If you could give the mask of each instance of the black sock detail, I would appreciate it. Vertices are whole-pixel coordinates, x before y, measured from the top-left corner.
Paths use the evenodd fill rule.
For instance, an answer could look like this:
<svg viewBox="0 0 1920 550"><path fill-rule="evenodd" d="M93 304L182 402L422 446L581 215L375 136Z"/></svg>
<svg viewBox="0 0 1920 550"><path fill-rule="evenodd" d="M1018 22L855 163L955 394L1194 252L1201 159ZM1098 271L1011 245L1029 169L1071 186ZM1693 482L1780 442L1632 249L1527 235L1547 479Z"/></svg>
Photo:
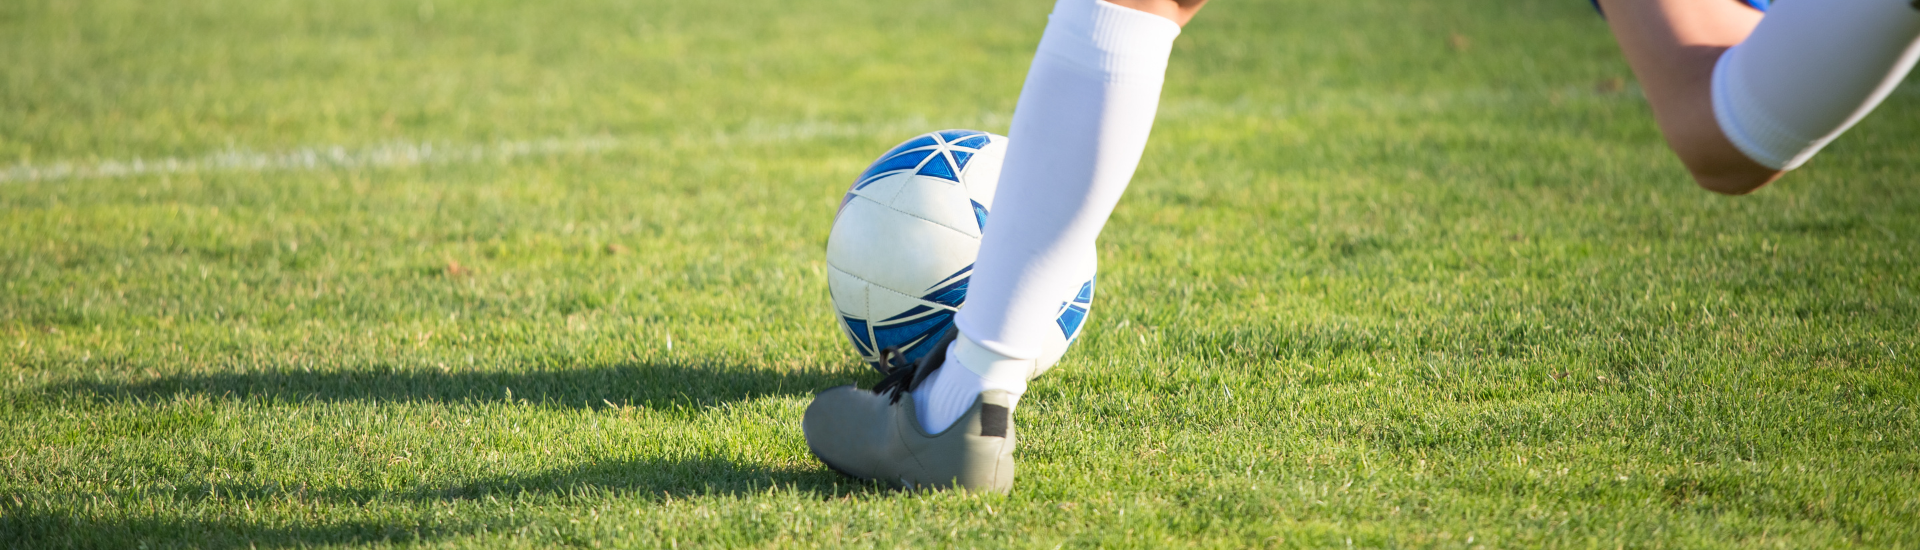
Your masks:
<svg viewBox="0 0 1920 550"><path fill-rule="evenodd" d="M1010 423L1010 412L1007 407L994 404L983 404L980 417L981 427L981 437L1005 437Z"/></svg>

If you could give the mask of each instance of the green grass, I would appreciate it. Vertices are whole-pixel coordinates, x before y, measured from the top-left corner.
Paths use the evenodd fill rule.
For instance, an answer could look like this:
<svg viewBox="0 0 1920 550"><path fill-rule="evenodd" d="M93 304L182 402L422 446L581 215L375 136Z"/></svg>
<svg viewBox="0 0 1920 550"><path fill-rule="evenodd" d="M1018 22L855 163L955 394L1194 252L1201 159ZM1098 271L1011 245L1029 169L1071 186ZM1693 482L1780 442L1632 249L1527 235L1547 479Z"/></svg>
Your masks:
<svg viewBox="0 0 1920 550"><path fill-rule="evenodd" d="M1012 496L903 493L846 481L809 458L797 422L813 390L872 381L833 325L820 258L835 206L850 177L883 148L922 130L963 126L1003 132L1048 4L1034 1L609 2L195 0L180 2L25 0L0 3L0 547L625 546L1915 547L1920 539L1920 217L1920 96L1911 85L1807 167L1753 196L1731 200L1694 189L1664 147L1601 22L1579 1L1232 0L1214 4L1180 38L1154 139L1132 189L1103 236L1101 292L1083 340L1021 403L1020 479Z"/></svg>

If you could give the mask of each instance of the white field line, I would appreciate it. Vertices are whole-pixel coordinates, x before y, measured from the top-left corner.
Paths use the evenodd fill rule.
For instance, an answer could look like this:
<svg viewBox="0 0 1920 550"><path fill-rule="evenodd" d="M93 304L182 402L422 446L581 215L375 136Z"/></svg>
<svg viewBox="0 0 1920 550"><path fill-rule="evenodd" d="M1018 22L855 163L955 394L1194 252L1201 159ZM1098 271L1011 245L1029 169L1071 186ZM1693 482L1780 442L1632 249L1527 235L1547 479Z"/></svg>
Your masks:
<svg viewBox="0 0 1920 550"><path fill-rule="evenodd" d="M837 137L896 135L901 139L933 129L924 118L880 123L859 124L815 121L776 125L753 122L738 130L693 135L632 137L600 136L477 143L395 142L356 148L341 146L310 146L275 153L233 148L197 157L130 158L99 161L60 161L46 164L22 163L0 169L0 183L132 178L142 176L193 173L300 171L500 162L522 158L691 145L724 145L798 141ZM1005 125L1005 116L985 115L971 122L970 126Z"/></svg>
<svg viewBox="0 0 1920 550"><path fill-rule="evenodd" d="M919 117L879 123L848 123L815 120L777 125L751 121L739 130L675 135L560 137L490 143L396 142L352 148L338 145L302 147L279 152L230 149L196 157L133 158L98 161L58 161L46 164L20 163L0 169L0 184L15 182L52 182L70 180L117 179L143 176L194 173L296 171L504 162L521 158L690 145L718 146L881 135L901 140L919 133L953 126L1001 131L1011 121L1007 114L989 113L938 127ZM1486 90L1482 89L1400 94L1355 94L1303 97L1291 102L1272 104L1240 101L1174 100L1161 105L1159 116L1170 120L1230 116L1265 116L1281 118L1321 112L1350 110L1374 113L1439 110L1459 106L1511 104L1546 101L1550 92L1531 90ZM1568 89L1556 94L1564 99L1587 99L1610 95L1581 89ZM1623 95L1637 99L1640 90L1630 87Z"/></svg>
<svg viewBox="0 0 1920 550"><path fill-rule="evenodd" d="M139 158L93 162L58 162L44 165L18 164L0 171L0 182L37 182L86 179L115 179L141 176L198 172L238 172L305 171L326 169L409 166L431 164L501 161L530 156L602 151L620 146L620 139L603 136L573 139L552 138L529 141L503 141L488 145L420 142L383 144L369 147L349 148L341 146L305 147L274 153L231 149L194 158L167 157L155 159Z"/></svg>

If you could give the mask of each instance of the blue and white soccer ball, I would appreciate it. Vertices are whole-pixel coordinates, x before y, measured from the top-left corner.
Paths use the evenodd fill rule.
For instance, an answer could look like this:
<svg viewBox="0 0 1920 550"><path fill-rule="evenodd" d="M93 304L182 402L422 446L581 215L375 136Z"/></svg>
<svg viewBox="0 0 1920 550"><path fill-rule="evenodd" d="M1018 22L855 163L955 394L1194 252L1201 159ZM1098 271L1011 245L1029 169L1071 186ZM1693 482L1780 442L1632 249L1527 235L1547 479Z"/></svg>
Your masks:
<svg viewBox="0 0 1920 550"><path fill-rule="evenodd" d="M827 245L828 284L841 326L865 361L879 369L881 351L893 347L909 362L928 354L962 307L1006 151L1007 137L971 130L946 130L917 136L887 151L856 179L840 205ZM1087 283L1073 296L1062 296L1058 312L1059 339L1050 341L1038 363L1041 372L1056 362L1078 335L1093 297L1091 273Z"/></svg>

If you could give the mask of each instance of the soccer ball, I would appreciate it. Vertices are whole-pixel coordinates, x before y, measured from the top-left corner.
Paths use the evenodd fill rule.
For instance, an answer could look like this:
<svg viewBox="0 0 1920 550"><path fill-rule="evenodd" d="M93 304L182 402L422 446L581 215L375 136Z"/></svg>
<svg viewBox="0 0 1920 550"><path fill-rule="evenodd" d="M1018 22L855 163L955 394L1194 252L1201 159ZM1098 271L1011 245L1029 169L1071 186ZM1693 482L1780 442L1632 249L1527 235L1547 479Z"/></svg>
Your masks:
<svg viewBox="0 0 1920 550"><path fill-rule="evenodd" d="M926 355L951 324L963 303L1007 147L1007 137L971 130L944 130L914 137L886 152L857 177L841 202L827 245L828 282L838 321L862 358L883 373L891 366L882 364L882 351L892 348L910 363ZM1073 296L1062 296L1056 320L1059 338L1050 341L1039 361L1040 372L1055 363L1079 333L1092 299L1094 282L1090 279Z"/></svg>

